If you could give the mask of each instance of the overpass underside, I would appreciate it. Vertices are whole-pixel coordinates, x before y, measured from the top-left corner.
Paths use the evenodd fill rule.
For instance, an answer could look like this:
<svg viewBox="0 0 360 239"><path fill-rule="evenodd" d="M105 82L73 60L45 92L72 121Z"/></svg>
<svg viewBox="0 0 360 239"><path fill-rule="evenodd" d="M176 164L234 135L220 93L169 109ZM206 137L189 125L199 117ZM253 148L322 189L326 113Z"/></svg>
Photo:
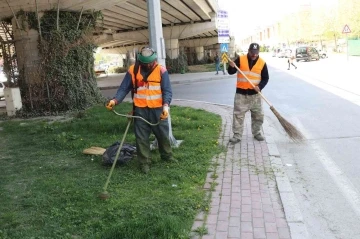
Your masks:
<svg viewBox="0 0 360 239"><path fill-rule="evenodd" d="M23 20L16 17L20 11L35 13L35 18L40 19L46 11L75 12L81 20L84 15L97 11L101 11L102 17L98 22L92 33L91 40L101 48L104 53L125 54L133 53L142 46L149 45L148 12L146 0L81 0L77 1L71 0L2 0L0 4L1 20L4 20L0 26L0 41L2 45L2 52L6 48L11 57L10 61L16 61L19 68L27 68L28 72L35 71L41 60L38 47L38 43L42 33L25 25ZM166 52L167 57L173 59L177 58L180 52L194 53L198 61L208 54L219 50L216 23L216 13L219 9L216 0L161 0L161 22L157 23L163 25L163 47ZM40 20L39 25L42 30L45 23Z"/></svg>

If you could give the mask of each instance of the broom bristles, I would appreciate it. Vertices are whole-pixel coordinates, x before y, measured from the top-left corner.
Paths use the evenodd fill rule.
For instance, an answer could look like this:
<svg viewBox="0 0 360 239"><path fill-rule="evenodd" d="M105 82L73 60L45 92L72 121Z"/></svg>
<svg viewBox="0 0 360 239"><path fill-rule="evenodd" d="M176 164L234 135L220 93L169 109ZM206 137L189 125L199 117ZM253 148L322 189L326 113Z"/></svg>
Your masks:
<svg viewBox="0 0 360 239"><path fill-rule="evenodd" d="M278 119L280 123L283 127L285 131L291 139L295 142L299 143L304 142L305 138L303 134L294 126L284 118L283 118L277 110L272 106L270 108L275 115Z"/></svg>

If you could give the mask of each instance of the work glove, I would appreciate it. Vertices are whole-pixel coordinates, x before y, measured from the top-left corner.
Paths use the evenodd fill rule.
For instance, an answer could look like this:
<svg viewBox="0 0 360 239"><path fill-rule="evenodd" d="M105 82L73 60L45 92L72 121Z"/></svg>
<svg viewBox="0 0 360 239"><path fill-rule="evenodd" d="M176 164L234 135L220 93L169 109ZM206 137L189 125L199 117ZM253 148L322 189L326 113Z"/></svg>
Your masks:
<svg viewBox="0 0 360 239"><path fill-rule="evenodd" d="M109 110L113 110L113 108L116 104L116 102L113 98L113 100L111 100L106 104L106 108Z"/></svg>
<svg viewBox="0 0 360 239"><path fill-rule="evenodd" d="M169 115L169 108L167 104L163 106L163 110L161 116L160 114L160 119L163 120L167 119Z"/></svg>

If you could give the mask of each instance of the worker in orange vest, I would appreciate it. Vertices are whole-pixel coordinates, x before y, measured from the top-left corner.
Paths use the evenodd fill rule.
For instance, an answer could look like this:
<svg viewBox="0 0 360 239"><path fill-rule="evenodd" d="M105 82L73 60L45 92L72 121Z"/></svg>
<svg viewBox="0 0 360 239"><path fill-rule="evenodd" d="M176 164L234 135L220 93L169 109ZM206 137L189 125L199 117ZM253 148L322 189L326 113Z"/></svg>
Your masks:
<svg viewBox="0 0 360 239"><path fill-rule="evenodd" d="M264 137L261 132L261 128L264 120L264 115L262 107L262 99L259 93L268 83L269 77L267 66L265 62L259 55L260 46L256 43L251 43L249 47L247 55L240 56L233 61L229 61L228 73L231 75L237 73L237 77L236 92L234 101L233 120L233 137L228 140L232 143L240 142L243 134L244 122L246 112L250 110L251 114L251 123L252 133L255 139L259 141L263 141ZM237 71L235 65L242 71L255 87L252 86L244 76L244 75Z"/></svg>
<svg viewBox="0 0 360 239"><path fill-rule="evenodd" d="M131 91L133 92L134 115L139 116L152 123L156 123L161 119L160 123L153 127L139 118L135 118L134 123L136 142L137 157L140 164L140 168L143 173L149 173L151 161L150 158L150 134L153 132L157 140L161 159L165 161L178 162L173 157L169 136L169 124L168 122L169 108L172 98L172 90L168 72L165 67L157 63L157 54L151 47L143 47L137 55L137 62L129 68L115 96L107 103L106 108L112 110L114 106L122 102L126 95Z"/></svg>

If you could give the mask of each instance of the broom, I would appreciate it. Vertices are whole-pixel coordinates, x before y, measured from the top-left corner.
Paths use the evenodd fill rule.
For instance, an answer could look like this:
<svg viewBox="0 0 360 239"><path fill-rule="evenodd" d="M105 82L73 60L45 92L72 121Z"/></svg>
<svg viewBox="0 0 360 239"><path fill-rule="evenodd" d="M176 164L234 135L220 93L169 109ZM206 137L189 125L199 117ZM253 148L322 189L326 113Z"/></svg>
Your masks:
<svg viewBox="0 0 360 239"><path fill-rule="evenodd" d="M298 142L299 143L304 141L305 139L304 135L294 126L284 118L280 115L280 114L274 107L266 98L261 92L258 92L260 95L266 102L270 107L271 110L277 118L287 134L294 142ZM238 68L235 63L235 69L236 67L237 71L241 73L247 81L251 84L254 89L256 87L239 68ZM225 54L224 54L230 62L232 62L230 58Z"/></svg>

